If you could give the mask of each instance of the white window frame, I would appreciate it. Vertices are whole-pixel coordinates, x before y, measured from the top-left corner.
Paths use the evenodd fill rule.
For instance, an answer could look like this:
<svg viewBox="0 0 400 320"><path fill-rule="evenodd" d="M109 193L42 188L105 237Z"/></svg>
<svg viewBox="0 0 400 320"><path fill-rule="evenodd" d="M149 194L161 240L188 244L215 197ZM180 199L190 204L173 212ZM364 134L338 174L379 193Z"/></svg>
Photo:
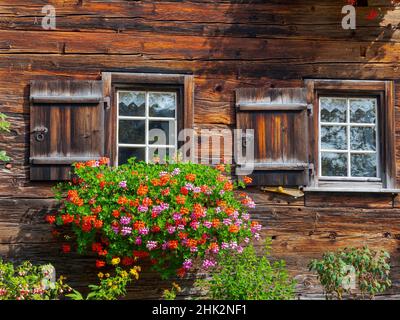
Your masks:
<svg viewBox="0 0 400 320"><path fill-rule="evenodd" d="M380 161L379 125L378 100L376 97L370 96L355 97L343 95L344 96L335 96L323 95L318 98L318 128L319 132L318 139L318 151L319 175L318 179L321 181L346 181L375 182L382 182ZM361 98L375 99L375 110L376 118L375 123L367 124L369 123L350 123L350 101L352 100L363 99ZM326 122L321 122L321 99L328 98L346 99L347 110L346 111L346 122L342 123ZM322 149L321 144L322 137L321 134L321 126L339 126L346 127L347 141L347 148L343 150ZM347 176L322 176L322 162L321 156L323 152L342 153L347 154ZM376 167L377 177L351 177L351 154L376 154ZM351 150L351 138L350 133L351 127L374 127L376 134L376 151L366 150Z"/></svg>
<svg viewBox="0 0 400 320"><path fill-rule="evenodd" d="M134 148L145 148L145 160L148 164L149 160L149 148L161 148L177 150L178 142L177 132L178 128L178 97L177 92L172 90L170 91L144 90L134 90L120 89L116 91L117 101L117 114L116 137L116 165L119 165L119 147ZM175 117L153 117L149 116L149 93L171 93L175 95ZM145 144L133 144L119 143L119 124L120 120L145 120ZM139 92L145 94L145 116L121 116L119 113L119 98L122 91L127 93L132 92ZM159 144L149 144L149 121L157 121L174 122L175 138L174 144L161 145Z"/></svg>

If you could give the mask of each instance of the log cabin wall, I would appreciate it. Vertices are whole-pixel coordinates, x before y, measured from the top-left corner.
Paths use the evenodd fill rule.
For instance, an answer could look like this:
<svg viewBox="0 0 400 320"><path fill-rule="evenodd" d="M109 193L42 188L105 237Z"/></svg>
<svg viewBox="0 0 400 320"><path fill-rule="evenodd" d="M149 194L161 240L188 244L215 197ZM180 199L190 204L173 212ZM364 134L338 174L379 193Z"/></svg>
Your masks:
<svg viewBox="0 0 400 320"><path fill-rule="evenodd" d="M67 275L72 285L79 289L96 278L92 258L60 254L59 244L50 237L50 228L44 221L43 216L55 206L49 183L29 183L29 81L36 80L72 79L99 80L102 72L145 72L193 74L195 81L195 98L194 117L196 129L219 128L233 128L235 124L234 90L243 87L300 87L304 78L397 80L400 76L398 61L400 49L400 33L397 28L400 18L400 10L390 5L390 1L369 1L369 7L357 7L357 30L345 30L341 28L341 9L347 0L325 0L218 1L204 0L193 1L19 0L0 0L0 110L8 116L12 126L11 134L2 134L0 138L0 150L5 150L12 158L12 168L2 167L0 171L0 256L18 260L29 259L36 263L53 262L59 272ZM387 293L388 297L394 297L400 293L399 247L400 243L400 202L396 196L376 194L354 194L310 193L300 200L251 190L258 205L254 214L265 226L264 235L273 237L273 257L285 259L290 270L298 281L298 296L303 297L321 297L322 291L306 267L309 260L321 256L323 252L349 246L368 245L389 250L392 255L392 272L393 288ZM157 276L149 272L143 272L141 281L130 289L128 298L158 298L171 282L160 282ZM46 31L41 28L42 7L47 4L55 5L57 15L55 31ZM400 85L396 81L396 116L397 162L400 167ZM372 20L365 19L371 7L380 9L378 17ZM190 281L187 282L186 294L190 292Z"/></svg>

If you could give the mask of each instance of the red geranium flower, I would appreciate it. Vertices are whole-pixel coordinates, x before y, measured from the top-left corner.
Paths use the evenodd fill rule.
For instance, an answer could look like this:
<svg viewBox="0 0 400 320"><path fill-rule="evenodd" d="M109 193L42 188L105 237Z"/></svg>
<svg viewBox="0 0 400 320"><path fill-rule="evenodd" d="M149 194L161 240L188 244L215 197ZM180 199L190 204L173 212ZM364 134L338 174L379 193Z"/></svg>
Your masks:
<svg viewBox="0 0 400 320"><path fill-rule="evenodd" d="M53 215L47 215L45 218L46 221L51 224L54 224L56 220L56 217Z"/></svg>
<svg viewBox="0 0 400 320"><path fill-rule="evenodd" d="M62 247L62 251L65 253L69 253L71 250L71 246L68 244L63 244Z"/></svg>
<svg viewBox="0 0 400 320"><path fill-rule="evenodd" d="M100 260L96 260L96 266L97 268L101 268L105 266L106 263L104 261Z"/></svg>

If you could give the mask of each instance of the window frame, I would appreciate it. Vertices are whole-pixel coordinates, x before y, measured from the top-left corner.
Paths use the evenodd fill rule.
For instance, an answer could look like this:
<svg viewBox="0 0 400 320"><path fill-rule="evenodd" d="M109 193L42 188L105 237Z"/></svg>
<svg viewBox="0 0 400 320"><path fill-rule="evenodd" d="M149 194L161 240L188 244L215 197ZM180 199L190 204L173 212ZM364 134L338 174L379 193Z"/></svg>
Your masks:
<svg viewBox="0 0 400 320"><path fill-rule="evenodd" d="M308 90L308 101L312 106L312 117L310 117L310 158L314 167L310 182L309 191L337 191L344 190L357 192L358 190L369 191L380 191L396 189L395 143L394 90L394 81L357 80L334 80L306 79L305 83ZM373 181L374 179L353 179L349 180L335 179L326 179L321 176L320 170L321 166L320 161L320 121L319 98L322 96L333 96L350 98L353 97L376 97L378 113L377 116L377 135L378 133L377 147L379 150L379 163L377 169L382 181Z"/></svg>
<svg viewBox="0 0 400 320"><path fill-rule="evenodd" d="M178 138L179 130L186 129L193 129L194 89L194 78L192 75L172 74L127 73L122 73L102 72L103 86L103 94L105 98L105 150L106 156L110 158L111 165L118 165L118 116L117 91L121 90L134 91L148 91L152 92L163 91L175 91L177 94L177 104L178 108L176 116L176 124L175 128L177 135L177 149L181 144Z"/></svg>
<svg viewBox="0 0 400 320"><path fill-rule="evenodd" d="M378 97L374 96L360 95L361 96L351 95L319 95L318 100L319 105L318 110L318 123L319 125L318 130L319 134L318 149L318 160L319 166L318 171L319 175L318 178L321 181L341 181L352 182L356 181L375 182L382 182L381 172L380 141L380 137L379 112L380 106ZM376 118L376 123L352 123L350 120L350 106L349 104L352 99L374 99L376 102L375 110ZM338 98L346 100L346 117L347 121L342 123L328 122L321 122L321 98ZM351 154L376 154L376 170L377 174L376 177L357 177L351 176ZM328 153L338 153L347 155L347 176L322 176L322 162L321 160L323 152ZM347 137L346 142L347 148L339 150L327 149L323 149L321 145L322 141L321 137L322 127L324 126L341 126L346 128L346 135ZM351 127L371 127L375 129L375 151L359 150L351 150Z"/></svg>

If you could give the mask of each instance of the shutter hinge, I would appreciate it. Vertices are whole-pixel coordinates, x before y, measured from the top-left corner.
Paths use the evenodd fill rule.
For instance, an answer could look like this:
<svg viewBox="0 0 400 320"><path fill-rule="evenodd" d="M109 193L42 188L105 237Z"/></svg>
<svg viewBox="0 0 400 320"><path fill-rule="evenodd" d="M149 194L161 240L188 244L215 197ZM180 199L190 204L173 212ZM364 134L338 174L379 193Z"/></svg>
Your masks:
<svg viewBox="0 0 400 320"><path fill-rule="evenodd" d="M307 107L308 114L311 116L313 115L313 104L308 104Z"/></svg>
<svg viewBox="0 0 400 320"><path fill-rule="evenodd" d="M104 105L104 109L107 110L109 110L111 107L111 100L109 96L105 97L104 97L103 101Z"/></svg>

